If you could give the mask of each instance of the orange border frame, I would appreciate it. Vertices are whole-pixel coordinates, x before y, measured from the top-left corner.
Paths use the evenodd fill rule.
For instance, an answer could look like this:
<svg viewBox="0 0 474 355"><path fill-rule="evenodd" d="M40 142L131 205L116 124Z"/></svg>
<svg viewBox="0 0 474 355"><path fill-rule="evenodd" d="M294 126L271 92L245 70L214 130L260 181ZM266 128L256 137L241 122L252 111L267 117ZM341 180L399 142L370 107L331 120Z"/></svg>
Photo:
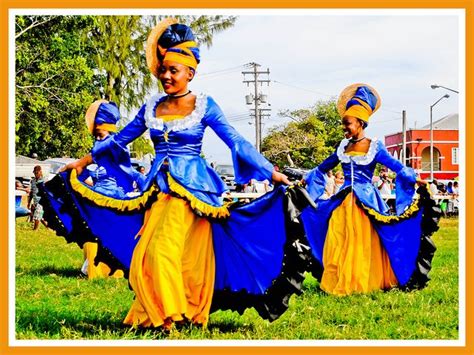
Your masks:
<svg viewBox="0 0 474 355"><path fill-rule="evenodd" d="M473 89L472 70L474 61L473 54L473 15L474 5L473 0L456 0L448 2L444 0L385 0L382 5L380 0L360 0L356 2L348 0L295 0L289 6L287 1L277 0L261 0L257 3L253 0L234 0L225 5L221 0L185 0L185 4L174 2L166 4L148 0L100 0L75 0L71 1L57 0L1 0L1 32L0 45L2 49L0 60L0 85L2 94L0 98L1 115L0 144L0 156L8 170L8 36L8 11L12 8L179 8L187 9L192 8L358 8L449 8L465 9L466 13L466 117L473 118ZM163 354L227 354L239 354L243 351L256 354L271 353L277 355L294 351L300 354L318 353L345 354L349 353L362 354L397 354L401 352L408 354L474 354L472 305L473 301L473 258L466 257L466 296L466 347L391 347L383 346L371 347L286 347L173 347L101 347L12 347L8 345L8 231L15 226L8 226L8 196L6 192L11 188L8 182L8 175L5 169L0 176L0 182L3 192L0 199L2 210L0 217L0 320L2 324L0 331L0 354L64 354L84 354L82 353L109 355L137 353L144 354L158 353ZM467 139L473 131L473 122L466 119L466 176L472 176L472 159L467 152L474 152L474 140ZM471 213L471 206L466 202L466 251L472 251L473 241L470 234L473 224L467 218ZM466 178L466 201L470 201L474 196L472 187Z"/></svg>

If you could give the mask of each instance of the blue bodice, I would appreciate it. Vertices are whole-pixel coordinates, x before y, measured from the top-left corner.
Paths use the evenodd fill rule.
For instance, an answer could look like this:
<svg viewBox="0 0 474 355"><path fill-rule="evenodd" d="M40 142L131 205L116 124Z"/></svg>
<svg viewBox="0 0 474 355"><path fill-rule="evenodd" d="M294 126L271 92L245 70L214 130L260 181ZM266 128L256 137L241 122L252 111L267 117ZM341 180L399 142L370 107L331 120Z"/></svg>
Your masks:
<svg viewBox="0 0 474 355"><path fill-rule="evenodd" d="M386 166L397 174L395 182L396 188L396 210L397 214L401 214L412 201L415 193L416 174L412 168L406 167L390 155L381 141L373 139L366 155L360 155L352 156L345 153L345 149L349 142L349 139L343 139L336 151L316 168L309 172L305 178L308 185L308 190L312 198L316 200L323 194L326 181L326 172L333 168L340 162L346 179L340 190L351 187L356 195L363 204L383 214L388 214L389 209L387 205L380 196L379 191L372 185L372 179L377 162Z"/></svg>
<svg viewBox="0 0 474 355"><path fill-rule="evenodd" d="M235 173L235 182L245 184L253 178L259 180L271 180L273 166L247 141L228 123L222 111L211 97L204 95L197 96L195 107L192 113L183 118L168 121L164 121L156 116L156 107L168 97L166 95L152 97L139 111L134 120L130 123L105 144L93 148L92 155L94 159L102 155L106 150L112 151L114 146L124 147L150 128L150 136L153 142L156 156L145 183L142 189L147 190L154 182L167 193L167 173L177 182L196 198L212 206L221 206L222 202L220 198L227 188L219 176L201 156L202 142L205 130L209 125L231 150Z"/></svg>

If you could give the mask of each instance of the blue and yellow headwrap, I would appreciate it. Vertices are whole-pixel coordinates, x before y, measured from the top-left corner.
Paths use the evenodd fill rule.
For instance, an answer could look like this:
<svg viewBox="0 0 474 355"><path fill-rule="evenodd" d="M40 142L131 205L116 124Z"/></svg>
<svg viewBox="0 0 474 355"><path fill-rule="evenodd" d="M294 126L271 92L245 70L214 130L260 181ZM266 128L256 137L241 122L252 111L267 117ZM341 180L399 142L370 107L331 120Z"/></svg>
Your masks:
<svg viewBox="0 0 474 355"><path fill-rule="evenodd" d="M353 84L345 88L341 93L338 100L337 105L338 112L341 117L350 116L355 117L367 123L370 117L380 106L381 102L380 97L375 89L368 85L361 83Z"/></svg>
<svg viewBox="0 0 474 355"><path fill-rule="evenodd" d="M114 102L110 102L106 100L97 100L89 107L86 113L86 124L90 132L93 133L95 128L102 129L111 132L116 132L117 130L116 124L120 118L120 114L119 110L117 106Z"/></svg>
<svg viewBox="0 0 474 355"><path fill-rule="evenodd" d="M187 66L195 71L200 61L199 49L194 36L190 27L183 24L178 24L177 20L168 18L160 22L150 33L147 42L146 56L148 67L154 76L158 78L158 69L163 61L168 60L176 62Z"/></svg>

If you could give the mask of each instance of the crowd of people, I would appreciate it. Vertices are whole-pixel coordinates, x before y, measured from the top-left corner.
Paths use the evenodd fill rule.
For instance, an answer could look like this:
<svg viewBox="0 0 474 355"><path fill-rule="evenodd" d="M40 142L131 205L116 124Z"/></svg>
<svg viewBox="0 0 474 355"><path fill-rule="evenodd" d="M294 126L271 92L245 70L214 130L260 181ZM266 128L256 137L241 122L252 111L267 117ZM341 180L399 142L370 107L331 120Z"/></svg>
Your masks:
<svg viewBox="0 0 474 355"><path fill-rule="evenodd" d="M430 238L437 228L438 215L424 181L419 179L413 169L404 166L390 155L381 141L367 137L364 130L381 104L379 93L368 84L358 83L346 87L340 94L337 105L345 137L332 155L305 176L302 181L294 184L263 156L230 125L216 102L209 95L192 93L189 87L200 61L199 49L191 29L173 19L165 19L154 28L148 36L146 58L150 71L161 83L165 93L152 96L128 125L117 133L118 107L112 102L100 100L93 103L86 114L87 127L96 140L89 154L66 166L60 174L45 185L41 200L47 217L58 234L75 241L84 248L87 267L104 263L110 276L120 268L135 296L123 323L133 327L170 329L176 324L193 324L206 327L211 312L218 309L244 310L253 306L264 319L275 320L287 309L290 295L301 292L305 271L311 271L320 281L320 288L331 295L348 295L398 287L405 290L418 289L426 286L435 248ZM215 131L231 150L236 181L242 191L264 193L261 197L246 204L237 204L221 199L227 188L219 175L201 156L202 139L207 126ZM127 145L148 130L155 149L155 158L147 175L132 168ZM381 196L393 189L396 195L392 213ZM377 163L386 166L376 186L371 182ZM39 200L32 199L33 214L41 221ZM40 184L41 174L35 172L32 190ZM395 182L388 179L388 168L396 174ZM94 163L98 166L91 174L86 167ZM332 172L340 164L342 170Z"/></svg>

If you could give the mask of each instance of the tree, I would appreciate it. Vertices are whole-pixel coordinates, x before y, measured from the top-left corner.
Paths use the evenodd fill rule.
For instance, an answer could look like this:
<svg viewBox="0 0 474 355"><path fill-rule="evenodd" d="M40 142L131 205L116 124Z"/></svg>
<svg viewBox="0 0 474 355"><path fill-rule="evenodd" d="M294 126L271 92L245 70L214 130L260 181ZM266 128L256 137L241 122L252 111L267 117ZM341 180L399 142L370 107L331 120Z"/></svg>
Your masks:
<svg viewBox="0 0 474 355"><path fill-rule="evenodd" d="M340 119L337 113L335 102L333 99L328 101L320 101L310 108L291 111L284 111L279 114L290 118L294 121L284 125L282 125L272 128L269 133L264 139L262 145L262 151L267 158L275 164L282 166L287 166L290 160L298 167L307 169L311 169L323 161L327 156L333 152L336 145L343 138L343 134L340 128Z"/></svg>
<svg viewBox="0 0 474 355"><path fill-rule="evenodd" d="M84 155L91 148L92 138L84 125L84 114L89 105L96 99L103 98L116 102L125 115L132 109L143 103L150 90L156 83L152 78L146 65L144 47L149 30L161 17L147 16L17 16L15 33L16 49L16 154L30 155L35 152L42 159L53 156L69 156L76 157ZM232 26L236 18L232 16L185 16L178 19L192 26L202 44L211 46L213 35ZM149 149L141 138L136 145L137 154L146 153Z"/></svg>
<svg viewBox="0 0 474 355"><path fill-rule="evenodd" d="M102 98L116 102L123 112L128 112L142 104L151 90L159 90L155 81L149 71L145 58L145 44L149 31L165 16L96 16L94 20L94 26L92 31L88 33L86 38L90 43L90 47L94 48L93 57L98 69L96 82L98 83ZM192 27L198 42L211 47L213 36L217 33L231 27L235 23L236 17L232 16L177 16L178 21ZM142 156L150 151L150 143L146 138L140 137L131 144L131 150L138 156Z"/></svg>
<svg viewBox="0 0 474 355"><path fill-rule="evenodd" d="M81 156L89 150L92 142L84 123L84 110L97 96L93 81L93 70L86 61L87 50L81 42L81 31L87 31L91 18L80 16L16 16L16 42L16 153L28 156L36 152L41 159L53 156Z"/></svg>
<svg viewBox="0 0 474 355"><path fill-rule="evenodd" d="M156 83L153 79L148 69L145 58L145 45L148 34L153 26L165 17L163 16L97 16L94 19L94 26L91 32L87 34L87 39L90 43L90 47L94 48L93 57L98 69L97 80L100 84L100 90L102 98L116 102L122 110L128 111L142 104L150 91ZM230 27L235 23L236 17L232 16L176 16L179 22L187 24L192 27L200 44L210 46L214 35Z"/></svg>

